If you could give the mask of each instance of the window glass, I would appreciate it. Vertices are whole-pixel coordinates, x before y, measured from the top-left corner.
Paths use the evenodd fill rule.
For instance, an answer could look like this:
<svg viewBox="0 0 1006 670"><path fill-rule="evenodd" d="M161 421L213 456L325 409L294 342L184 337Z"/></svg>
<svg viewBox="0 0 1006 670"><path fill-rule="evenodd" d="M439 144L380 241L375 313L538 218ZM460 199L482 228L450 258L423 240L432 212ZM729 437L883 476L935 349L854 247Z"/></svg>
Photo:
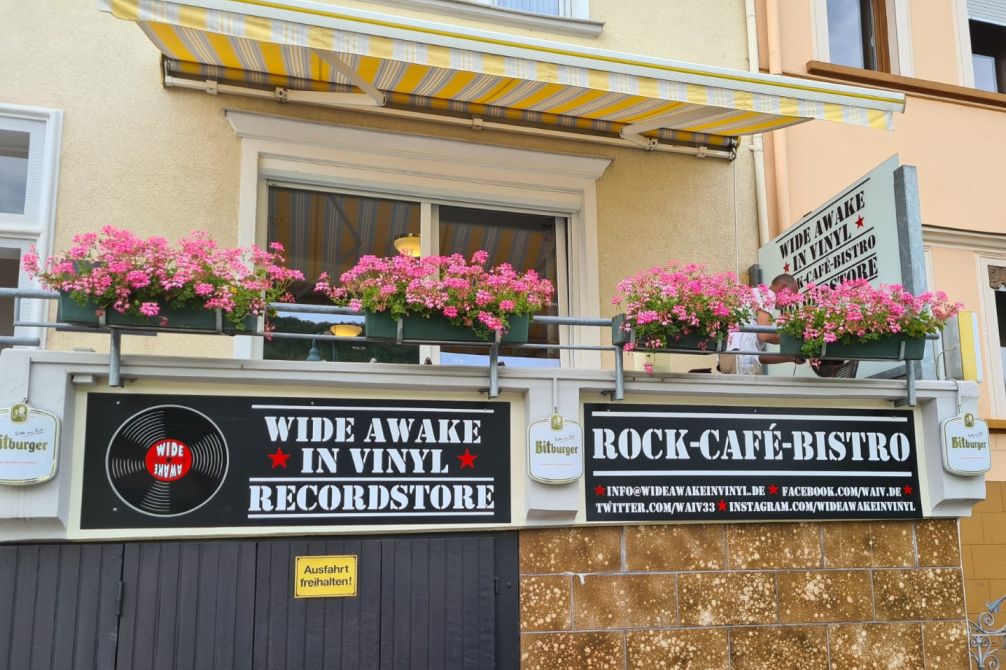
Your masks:
<svg viewBox="0 0 1006 670"><path fill-rule="evenodd" d="M1006 92L1006 27L973 20L969 23L972 47L972 58L974 67L975 87L979 89L995 92Z"/></svg>
<svg viewBox="0 0 1006 670"><path fill-rule="evenodd" d="M886 57L881 58L887 49L885 24L879 22L885 20L884 0L827 0L827 10L829 53L830 61L835 64L875 70L887 70L890 66Z"/></svg>
<svg viewBox="0 0 1006 670"><path fill-rule="evenodd" d="M409 233L418 235L420 230L420 203L316 191L269 186L267 236L269 243L277 241L283 244L289 265L301 271L307 280L295 284L292 289L296 302L308 304L331 304L324 296L314 292L314 281L323 271L336 278L356 264L362 255L390 256L396 254L394 240ZM418 362L418 347L383 344L321 341L276 337L264 343L264 357L268 359L303 360L338 360L343 361ZM328 335L330 327L342 323L362 323L362 317L281 313L275 321L277 331Z"/></svg>
<svg viewBox="0 0 1006 670"><path fill-rule="evenodd" d="M460 253L469 259L475 251L484 250L489 254L488 268L507 262L518 271L534 270L558 288L558 274L556 218L549 216L450 206L440 206L439 211L439 248L441 254ZM559 366L559 349L519 349L500 347L501 360L510 365ZM485 348L445 347L441 348L441 364L487 363ZM545 344L559 344L557 327L531 323L528 343ZM558 315L556 300L541 314Z"/></svg>
<svg viewBox="0 0 1006 670"><path fill-rule="evenodd" d="M0 213L24 215L28 182L30 133L0 128Z"/></svg>
<svg viewBox="0 0 1006 670"><path fill-rule="evenodd" d="M17 288L19 281L20 250L16 248L0 247L0 287L7 288ZM14 298L0 298L0 336L10 336L14 334ZM0 344L0 349L6 348L10 345Z"/></svg>
<svg viewBox="0 0 1006 670"><path fill-rule="evenodd" d="M494 0L495 5L501 7L526 12L556 16L561 15L559 0Z"/></svg>

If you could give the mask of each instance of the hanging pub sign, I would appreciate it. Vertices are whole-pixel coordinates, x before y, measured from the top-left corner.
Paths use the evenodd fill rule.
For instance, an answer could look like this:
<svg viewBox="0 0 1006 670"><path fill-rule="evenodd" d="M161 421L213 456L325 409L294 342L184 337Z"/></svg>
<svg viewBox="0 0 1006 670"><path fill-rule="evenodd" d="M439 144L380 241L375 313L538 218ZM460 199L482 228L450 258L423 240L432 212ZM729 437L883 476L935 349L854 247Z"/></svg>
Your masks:
<svg viewBox="0 0 1006 670"><path fill-rule="evenodd" d="M898 168L898 156L892 157L805 216L759 250L759 261L766 283L780 273L791 274L801 286L809 283L834 285L848 280L863 279L872 282L904 284L900 250L901 238L896 208L894 171Z"/></svg>
<svg viewBox="0 0 1006 670"><path fill-rule="evenodd" d="M911 411L602 404L586 404L584 410L587 438L586 515L587 521L698 521L919 518L921 511L913 415Z"/></svg>
<svg viewBox="0 0 1006 670"><path fill-rule="evenodd" d="M582 429L578 422L555 414L548 418L541 419L530 423L528 431L528 467L530 479L547 484L561 484L573 482L583 475L583 436Z"/></svg>
<svg viewBox="0 0 1006 670"><path fill-rule="evenodd" d="M27 485L43 483L52 479L56 474L59 433L59 419L53 414L30 407L25 403L19 403L9 407L0 409L0 485Z"/></svg>
<svg viewBox="0 0 1006 670"><path fill-rule="evenodd" d="M510 522L509 407L507 403L430 401L109 394L88 394L81 518L82 529L312 525L447 524L497 524Z"/></svg>
<svg viewBox="0 0 1006 670"><path fill-rule="evenodd" d="M966 476L982 474L991 470L990 436L987 423L970 412L944 420L941 425L942 431L942 442L945 470L954 474Z"/></svg>

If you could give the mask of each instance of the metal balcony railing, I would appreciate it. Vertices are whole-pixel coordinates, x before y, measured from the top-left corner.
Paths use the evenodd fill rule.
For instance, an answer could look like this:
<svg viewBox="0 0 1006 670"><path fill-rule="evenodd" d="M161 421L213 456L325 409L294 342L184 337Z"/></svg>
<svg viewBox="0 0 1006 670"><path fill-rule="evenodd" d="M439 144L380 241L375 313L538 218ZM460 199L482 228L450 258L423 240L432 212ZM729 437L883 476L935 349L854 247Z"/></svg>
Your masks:
<svg viewBox="0 0 1006 670"><path fill-rule="evenodd" d="M198 330L170 327L109 325L100 320L98 326L85 326L67 323L15 319L14 327L45 328L68 332L106 333L110 336L109 355L109 386L122 387L121 368L121 339L124 334L149 335L157 333L239 335L285 339L309 339L317 342L334 341L361 343L388 343L383 339L276 331L266 332L259 331L223 332L221 315L218 313L216 330ZM610 392L613 400L622 400L624 396L624 352L626 343L634 341L634 334L630 333L628 338L611 338L617 343L609 345L548 344L544 343L506 344L507 348L531 350L536 349L560 349L610 351L615 354L614 389ZM488 375L489 379L488 398L496 398L499 394L499 351L502 344L498 340L490 342L464 342L465 347L486 347L489 355ZM549 316L533 316L532 323L578 327L599 327L611 330L614 324L611 318L597 318ZM286 313L303 313L360 316L359 312L346 307L281 303L272 303L271 307ZM54 300L60 298L58 293L35 289L0 288L0 298L14 299L13 314L20 315L21 300ZM911 360L903 360L905 369L906 397L898 405L914 406L917 402L916 389L916 367ZM725 341L720 341L717 348L701 352L690 349L672 347L656 350L636 349L644 353L667 354L725 353ZM0 345L23 346L40 346L40 337L0 336ZM399 322L397 344L438 345L458 344L450 341L403 339L401 326ZM741 332L762 333L775 333L779 330L773 326L750 325L741 328ZM767 352L730 350L729 354L748 355L759 355ZM857 357L852 360L876 360L893 361L888 358ZM938 334L927 339L939 339Z"/></svg>

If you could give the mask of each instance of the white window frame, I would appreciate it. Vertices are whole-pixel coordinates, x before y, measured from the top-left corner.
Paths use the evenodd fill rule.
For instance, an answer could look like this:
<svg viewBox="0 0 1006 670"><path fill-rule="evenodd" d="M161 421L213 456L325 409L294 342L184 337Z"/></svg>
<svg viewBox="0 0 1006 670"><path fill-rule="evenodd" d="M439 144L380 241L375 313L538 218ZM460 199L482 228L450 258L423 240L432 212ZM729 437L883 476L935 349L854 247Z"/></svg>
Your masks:
<svg viewBox="0 0 1006 670"><path fill-rule="evenodd" d="M601 34L604 23L590 20L589 0L560 0L560 14L552 15L531 13L499 6L497 0L371 0L371 2L400 9L410 9L447 15L453 19L470 19L491 22L495 25L504 25L562 34L593 38Z"/></svg>
<svg viewBox="0 0 1006 670"><path fill-rule="evenodd" d="M988 363L986 369L988 374L986 388L989 392L990 408L993 418L1006 418L1006 372L1001 351L998 345L999 337L996 302L996 290L989 286L989 266L1006 266L1006 255L990 255L982 254L977 257L979 286L982 308L982 323L986 331L981 339L984 349L981 354Z"/></svg>
<svg viewBox="0 0 1006 670"><path fill-rule="evenodd" d="M30 168L26 197L26 212L22 214L0 213L0 246L19 249L23 255L33 244L42 258L50 254L54 227L61 144L62 122L63 112L55 109L0 103L0 129L23 130L25 121L43 124L42 129L30 132L29 159ZM15 315L16 320L41 322L46 318L48 302L40 300L21 300L19 313ZM15 329L14 336L37 337L44 348L46 329L34 327L20 327ZM38 288L37 282L28 279L22 267L19 272L19 288Z"/></svg>
<svg viewBox="0 0 1006 670"><path fill-rule="evenodd" d="M566 231L568 315L574 316L596 316L599 310L596 182L610 163L608 159L555 154L423 136L369 130L228 110L227 117L242 143L238 235L240 244L264 243L267 179L464 206L510 209L563 216L567 221ZM601 344L600 328L560 327L560 343L595 347ZM600 355L598 351L566 350L560 359L564 367L600 368ZM261 358L262 344L258 338L235 337L235 355L240 358Z"/></svg>
<svg viewBox="0 0 1006 670"><path fill-rule="evenodd" d="M909 0L889 0L886 4L889 48L891 52L891 73L914 78L914 65L912 47L910 4ZM827 13L827 0L813 0L811 16L812 51L814 60L831 63Z"/></svg>

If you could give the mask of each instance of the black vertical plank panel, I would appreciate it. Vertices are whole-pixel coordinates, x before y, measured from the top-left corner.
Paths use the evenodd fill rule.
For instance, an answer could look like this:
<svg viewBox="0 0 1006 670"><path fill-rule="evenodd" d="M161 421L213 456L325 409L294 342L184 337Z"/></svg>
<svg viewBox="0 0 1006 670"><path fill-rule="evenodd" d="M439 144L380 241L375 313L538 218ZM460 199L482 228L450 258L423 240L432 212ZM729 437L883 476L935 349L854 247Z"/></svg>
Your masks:
<svg viewBox="0 0 1006 670"><path fill-rule="evenodd" d="M37 567L41 548L37 545L23 545L18 547L18 572L14 587L14 610L17 614L14 618L11 635L12 639L8 663L8 668L28 668L30 664L32 624L35 611L37 582Z"/></svg>
<svg viewBox="0 0 1006 670"><path fill-rule="evenodd" d="M51 668L72 668L74 643L77 631L77 612L81 583L82 545L65 544L60 547L59 558L59 575L53 638L51 644Z"/></svg>
<svg viewBox="0 0 1006 670"><path fill-rule="evenodd" d="M152 670L173 670L176 666L176 651L180 645L191 646L193 640L187 635L178 633L177 622L193 616L194 604L186 601L186 596L192 596L192 582L197 578L195 563L191 560L192 544L181 545L176 542L158 543L160 552L155 572L141 572L141 579L148 581L155 586L157 616L153 634L153 646L150 655L143 658Z"/></svg>
<svg viewBox="0 0 1006 670"><path fill-rule="evenodd" d="M323 606L320 616L322 633L326 639L318 668L359 668L359 602L363 592L360 586L361 563L359 553L360 542L356 540L327 540L323 546L324 555L357 555L357 597L335 598L321 599ZM356 657L347 663L343 654L351 649Z"/></svg>
<svg viewBox="0 0 1006 670"><path fill-rule="evenodd" d="M361 542L358 557L358 575L359 585L358 596L354 601L355 622L349 626L344 625L343 638L351 643L355 637L358 650L354 654L358 660L358 664L344 663L341 667L365 670L378 670L381 660L381 641L380 634L382 629L381 614L384 599L383 582L383 544L380 540L370 539Z"/></svg>
<svg viewBox="0 0 1006 670"><path fill-rule="evenodd" d="M430 668L444 668L446 664L445 641L446 596L448 589L446 570L446 539L442 537L435 537L428 540L428 551L426 580L428 585L429 597L427 616L428 624L427 628L429 643L428 652Z"/></svg>
<svg viewBox="0 0 1006 670"><path fill-rule="evenodd" d="M409 653L414 670L428 670L432 667L429 662L429 639L430 623L428 616L431 594L427 577L429 565L429 540L423 538L411 539L411 567L409 576L411 596L411 605L409 613L411 636L409 647ZM443 597L439 593L434 597Z"/></svg>
<svg viewBox="0 0 1006 670"><path fill-rule="evenodd" d="M123 545L102 545L97 560L96 568L99 593L96 611L98 645L93 656L81 658L87 660L76 667L85 668L114 668L119 630L119 605L118 598L122 584L124 549ZM84 591L81 590L80 602L84 602ZM87 565L94 567L95 563L88 561Z"/></svg>
<svg viewBox="0 0 1006 670"><path fill-rule="evenodd" d="M262 670L268 667L268 613L272 610L271 593L269 589L272 560L270 543L259 542L256 549L255 582L255 605L256 615L254 619L253 646L253 653L252 658L255 670Z"/></svg>
<svg viewBox="0 0 1006 670"><path fill-rule="evenodd" d="M478 668L493 668L495 664L495 596L494 539L490 536L483 535L477 538L479 576L478 574L479 628L478 633L479 653Z"/></svg>
<svg viewBox="0 0 1006 670"><path fill-rule="evenodd" d="M394 667L394 623L395 591L394 573L398 567L396 563L395 546L393 540L382 540L381 545L381 596L379 641L380 647L380 670L387 670Z"/></svg>
<svg viewBox="0 0 1006 670"><path fill-rule="evenodd" d="M287 670L286 665L287 642L286 637L286 623L288 619L291 601L290 586L292 579L292 571L289 564L290 560L289 548L286 542L277 541L268 543L268 551L271 557L270 562L271 573L265 576L269 593L269 608L262 617L268 629L265 633L268 640L268 647L265 666L271 670Z"/></svg>
<svg viewBox="0 0 1006 670"><path fill-rule="evenodd" d="M462 536L457 539L462 543L463 561L462 572L459 576L461 580L463 625L462 638L457 642L462 649L462 664L457 667L466 669L478 669L479 657L479 645L480 603L478 595L479 591L479 569L478 538L470 536Z"/></svg>
<svg viewBox="0 0 1006 670"><path fill-rule="evenodd" d="M493 533L495 554L494 558L495 574L499 582L499 592L496 596L495 622L496 670L519 670L520 657L519 624L519 554L518 533L514 532Z"/></svg>
<svg viewBox="0 0 1006 670"><path fill-rule="evenodd" d="M58 586L60 545L42 545L39 549L39 560L35 568L37 579L35 612L31 620L32 627L30 644L31 650L29 667L33 670L45 670L51 667Z"/></svg>
<svg viewBox="0 0 1006 670"><path fill-rule="evenodd" d="M299 601L304 604L303 641L303 666L312 670L325 668L325 651L330 645L339 643L335 639L340 636L338 631L327 631L326 615L333 609L330 604L343 600L342 598L312 598ZM297 554L307 556L321 556L338 554L339 543L320 540L313 540L306 543L304 551ZM338 621L338 613L332 613L333 619ZM292 579L290 588L295 588Z"/></svg>
<svg viewBox="0 0 1006 670"><path fill-rule="evenodd" d="M11 545L0 545L0 663L5 663L9 665L10 650L13 639L13 626L15 610L14 593L17 579L18 555L18 547Z"/></svg>
<svg viewBox="0 0 1006 670"><path fill-rule="evenodd" d="M218 639L217 634L218 609L221 598L227 599L226 595L218 592L224 585L233 583L233 572L237 565L221 565L220 556L222 547L236 547L236 542L199 542L197 558L198 576L183 572L183 579L196 583L194 616L179 622L179 640L186 640L185 632L194 630L194 637L178 651L178 667L196 670L213 670L216 666L212 663L214 648L230 646L230 639ZM185 613L189 602L187 598L179 601L187 606L179 610ZM184 596L188 596L187 588Z"/></svg>
<svg viewBox="0 0 1006 670"><path fill-rule="evenodd" d="M125 583L137 592L134 614L134 627L131 644L125 647L126 654L121 653L124 648L120 644L120 656L117 670L146 670L152 667L157 651L157 632L160 619L159 585L156 577L161 569L161 556L163 545L159 543L139 543L138 548L137 565L138 565L136 581Z"/></svg>
<svg viewBox="0 0 1006 670"><path fill-rule="evenodd" d="M408 539L388 540L395 546L395 570L393 575L394 589L393 631L394 639L394 668L398 670L409 670L412 659L410 651L411 629L413 622L411 618L411 603L413 598L411 578L412 578L411 565L412 556L411 545L418 540Z"/></svg>
<svg viewBox="0 0 1006 670"><path fill-rule="evenodd" d="M446 652L446 662L445 667L453 670L463 667L463 651L461 643L464 631L463 620L463 588L462 579L464 558L461 538L457 536L451 536L446 539L446 583L445 602L446 616L444 620L444 645Z"/></svg>
<svg viewBox="0 0 1006 670"><path fill-rule="evenodd" d="M288 601L288 615L285 623L286 643L285 670L305 670L305 625L307 606L311 599L295 599L293 593L296 556L308 556L308 543L303 541L284 542L287 547L287 567L285 573L274 565L274 572L273 579L282 584Z"/></svg>
<svg viewBox="0 0 1006 670"><path fill-rule="evenodd" d="M256 574L258 545L253 542L244 542L239 544L239 555L237 561L237 578L235 582L235 597L226 598L228 604L235 603L232 632L233 650L230 656L232 662L229 666L219 662L215 667L220 668L229 667L238 670L245 670L253 666L253 646L256 608L257 604ZM223 626L228 623L228 619L222 615L219 620Z"/></svg>
<svg viewBox="0 0 1006 670"><path fill-rule="evenodd" d="M123 549L123 560L121 576L123 587L121 609L118 634L116 664L109 667L114 667L118 670L130 670L132 666L132 648L135 637L137 609L140 601L139 586L139 557L141 545L136 543L127 543Z"/></svg>

